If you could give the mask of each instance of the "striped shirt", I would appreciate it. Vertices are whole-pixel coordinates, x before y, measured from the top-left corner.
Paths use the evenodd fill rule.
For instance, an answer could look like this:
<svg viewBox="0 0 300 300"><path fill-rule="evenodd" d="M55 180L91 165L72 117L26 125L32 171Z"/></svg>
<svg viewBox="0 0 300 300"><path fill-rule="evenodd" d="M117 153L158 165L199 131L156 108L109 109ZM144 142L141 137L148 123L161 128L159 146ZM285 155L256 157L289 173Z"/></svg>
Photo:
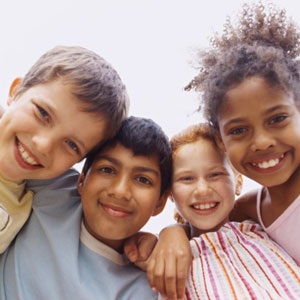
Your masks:
<svg viewBox="0 0 300 300"><path fill-rule="evenodd" d="M241 223L233 222L226 223L219 231L206 233L194 238L190 242L192 251L193 259L186 286L185 299L198 299L227 300L255 299L262 300L273 299L300 300L300 269L284 250L269 238L259 225L250 221L246 221Z"/></svg>

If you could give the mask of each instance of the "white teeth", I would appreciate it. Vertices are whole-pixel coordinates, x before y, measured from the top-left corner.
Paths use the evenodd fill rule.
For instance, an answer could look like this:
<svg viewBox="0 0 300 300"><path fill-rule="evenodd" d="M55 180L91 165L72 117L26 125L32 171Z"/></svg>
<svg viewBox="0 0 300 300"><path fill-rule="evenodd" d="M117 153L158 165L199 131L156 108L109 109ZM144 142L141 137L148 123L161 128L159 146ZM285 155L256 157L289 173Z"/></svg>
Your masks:
<svg viewBox="0 0 300 300"><path fill-rule="evenodd" d="M34 165L38 165L38 163L28 154L20 143L18 143L18 149L22 158L23 158L23 160L29 164Z"/></svg>
<svg viewBox="0 0 300 300"><path fill-rule="evenodd" d="M206 204L193 205L192 207L199 210L206 210L214 207L218 204L216 203L204 203Z"/></svg>
<svg viewBox="0 0 300 300"><path fill-rule="evenodd" d="M279 162L281 160L277 159L271 159L271 160L258 163L257 164L255 163L251 164L254 166L264 169L276 166Z"/></svg>

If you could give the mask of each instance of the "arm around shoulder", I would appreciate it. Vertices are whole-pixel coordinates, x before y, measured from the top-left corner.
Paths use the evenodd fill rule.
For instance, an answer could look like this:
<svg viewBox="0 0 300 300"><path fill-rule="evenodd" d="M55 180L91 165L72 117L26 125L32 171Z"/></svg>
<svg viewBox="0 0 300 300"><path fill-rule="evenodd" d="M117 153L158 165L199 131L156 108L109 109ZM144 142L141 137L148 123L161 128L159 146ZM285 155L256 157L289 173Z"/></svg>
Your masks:
<svg viewBox="0 0 300 300"><path fill-rule="evenodd" d="M239 197L236 201L233 209L231 213L230 214L230 221L234 221L241 222L248 219L253 219L251 220L257 221L256 202L258 190L257 188L246 193Z"/></svg>

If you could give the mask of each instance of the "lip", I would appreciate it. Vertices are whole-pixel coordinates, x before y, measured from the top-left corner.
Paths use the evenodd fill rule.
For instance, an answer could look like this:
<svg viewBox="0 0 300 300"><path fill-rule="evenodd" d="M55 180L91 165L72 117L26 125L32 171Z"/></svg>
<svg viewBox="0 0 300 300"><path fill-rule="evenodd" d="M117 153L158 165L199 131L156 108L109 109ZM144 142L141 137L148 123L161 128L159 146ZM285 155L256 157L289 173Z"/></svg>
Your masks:
<svg viewBox="0 0 300 300"><path fill-rule="evenodd" d="M284 152L262 156L253 160L252 161L247 163L247 166L251 169L262 174L275 172L279 170L283 165L289 156L290 155L290 151L285 151L287 152ZM277 160L275 159L279 159L279 161L275 166L271 166L267 168L262 168L258 166L252 165L270 161L271 160Z"/></svg>
<svg viewBox="0 0 300 300"><path fill-rule="evenodd" d="M15 138L14 151L14 155L17 162L23 169L32 170L43 168L38 159L26 146L19 141L17 137ZM27 153L34 158L34 160L38 162L40 164L36 165L32 165L23 160L23 158L22 158L18 148L18 143L20 143Z"/></svg>
<svg viewBox="0 0 300 300"><path fill-rule="evenodd" d="M194 213L195 213L202 216L206 216L211 214L215 212L218 208L220 204L220 202L214 201L211 201L207 202L203 202L193 203L190 207ZM211 208L206 209L202 209L202 210L194 208L193 206L203 204L210 204L212 203L216 203L216 206L215 206Z"/></svg>
<svg viewBox="0 0 300 300"><path fill-rule="evenodd" d="M116 205L111 204L107 204L98 202L98 203L106 213L108 215L111 217L116 218L125 218L131 215L133 213L127 209L124 208Z"/></svg>

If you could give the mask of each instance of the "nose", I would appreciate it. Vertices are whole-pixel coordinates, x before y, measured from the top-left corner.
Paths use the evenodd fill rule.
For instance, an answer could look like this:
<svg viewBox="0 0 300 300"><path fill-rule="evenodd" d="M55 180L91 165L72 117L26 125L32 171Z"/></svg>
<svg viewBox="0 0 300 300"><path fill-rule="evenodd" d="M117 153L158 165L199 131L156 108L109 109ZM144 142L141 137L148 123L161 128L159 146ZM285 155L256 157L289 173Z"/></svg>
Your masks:
<svg viewBox="0 0 300 300"><path fill-rule="evenodd" d="M127 177L123 176L117 176L114 181L111 185L109 189L109 195L115 197L116 199L120 199L124 200L129 201L131 197L131 190L130 183Z"/></svg>
<svg viewBox="0 0 300 300"><path fill-rule="evenodd" d="M54 149L55 139L53 138L49 135L40 133L41 134L37 134L32 137L32 141L34 145L38 152L45 155L49 154Z"/></svg>
<svg viewBox="0 0 300 300"><path fill-rule="evenodd" d="M197 185L196 190L195 188L195 193L197 196L198 197L205 197L210 195L212 191L208 181L204 179L199 179Z"/></svg>
<svg viewBox="0 0 300 300"><path fill-rule="evenodd" d="M275 139L272 134L269 133L265 131L260 131L254 135L251 145L251 150L254 152L262 150L266 150L271 147L273 147L275 144Z"/></svg>

